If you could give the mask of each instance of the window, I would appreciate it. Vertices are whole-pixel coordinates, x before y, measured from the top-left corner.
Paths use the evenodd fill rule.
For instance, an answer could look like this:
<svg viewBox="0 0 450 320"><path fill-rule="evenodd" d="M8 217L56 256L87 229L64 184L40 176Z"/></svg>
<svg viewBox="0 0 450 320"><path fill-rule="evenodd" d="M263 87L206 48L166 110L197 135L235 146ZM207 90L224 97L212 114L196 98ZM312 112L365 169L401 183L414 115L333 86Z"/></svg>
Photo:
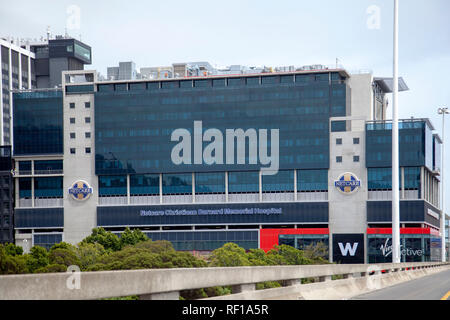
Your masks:
<svg viewBox="0 0 450 320"><path fill-rule="evenodd" d="M90 102L85 102L85 108L90 108Z"/></svg>
<svg viewBox="0 0 450 320"><path fill-rule="evenodd" d="M357 145L360 144L360 138L353 138L353 144Z"/></svg>
<svg viewBox="0 0 450 320"><path fill-rule="evenodd" d="M70 152L71 154L75 154L76 153L76 149L74 148L70 148Z"/></svg>
<svg viewBox="0 0 450 320"><path fill-rule="evenodd" d="M290 170L282 171L281 170L275 175L262 175L262 192L294 192L294 171Z"/></svg>
<svg viewBox="0 0 450 320"><path fill-rule="evenodd" d="M70 108L70 109L74 109L75 107L75 103L71 103L69 104Z"/></svg>
<svg viewBox="0 0 450 320"><path fill-rule="evenodd" d="M246 84L249 85L259 85L260 79L259 81L259 77L248 77L250 78L246 78Z"/></svg>
<svg viewBox="0 0 450 320"><path fill-rule="evenodd" d="M127 196L127 177L124 175L117 175L115 176L99 176L99 196Z"/></svg>
<svg viewBox="0 0 450 320"><path fill-rule="evenodd" d="M92 153L91 152L91 148L90 147L86 147L85 149L85 153L88 154Z"/></svg>
<svg viewBox="0 0 450 320"><path fill-rule="evenodd" d="M219 173L195 173L195 194L206 194L225 193L225 175L224 171Z"/></svg>
<svg viewBox="0 0 450 320"><path fill-rule="evenodd" d="M242 82L241 83L241 78L229 78L227 79L228 81L228 86L240 86Z"/></svg>
<svg viewBox="0 0 450 320"><path fill-rule="evenodd" d="M159 195L159 174L143 174L141 175L130 175L130 195Z"/></svg>
<svg viewBox="0 0 450 320"><path fill-rule="evenodd" d="M338 163L342 163L342 156L337 156L336 159L337 164Z"/></svg>
<svg viewBox="0 0 450 320"><path fill-rule="evenodd" d="M337 138L336 141L336 145L342 145L342 138Z"/></svg>
<svg viewBox="0 0 450 320"><path fill-rule="evenodd" d="M297 189L299 192L322 191L328 191L328 169L319 169L317 170L297 170Z"/></svg>
<svg viewBox="0 0 450 320"><path fill-rule="evenodd" d="M91 132L85 132L85 138L91 138Z"/></svg>
<svg viewBox="0 0 450 320"><path fill-rule="evenodd" d="M75 132L71 132L70 134L70 138L73 139L77 138L76 137L76 136Z"/></svg>
<svg viewBox="0 0 450 320"><path fill-rule="evenodd" d="M360 156L353 156L353 162L359 162L360 160Z"/></svg>
<svg viewBox="0 0 450 320"><path fill-rule="evenodd" d="M248 172L229 172L228 177L228 185L230 193L251 193L251 192L255 193L259 192L259 171L250 171Z"/></svg>
<svg viewBox="0 0 450 320"><path fill-rule="evenodd" d="M89 117L85 117L85 123L90 123L91 122L91 118Z"/></svg>
<svg viewBox="0 0 450 320"><path fill-rule="evenodd" d="M163 174L162 186L163 188L163 194L192 194L192 176L191 172L186 174Z"/></svg>
<svg viewBox="0 0 450 320"><path fill-rule="evenodd" d="M70 122L71 124L75 124L75 118L70 118Z"/></svg>

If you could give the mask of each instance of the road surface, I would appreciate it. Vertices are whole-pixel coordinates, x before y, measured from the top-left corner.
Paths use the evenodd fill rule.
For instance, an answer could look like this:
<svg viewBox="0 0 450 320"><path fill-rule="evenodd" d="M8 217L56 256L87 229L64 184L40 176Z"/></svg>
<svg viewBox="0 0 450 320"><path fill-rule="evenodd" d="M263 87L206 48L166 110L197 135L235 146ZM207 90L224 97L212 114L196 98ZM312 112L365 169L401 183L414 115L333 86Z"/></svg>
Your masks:
<svg viewBox="0 0 450 320"><path fill-rule="evenodd" d="M369 293L354 297L353 300L446 300L450 301L450 270L446 270L438 273L389 287Z"/></svg>

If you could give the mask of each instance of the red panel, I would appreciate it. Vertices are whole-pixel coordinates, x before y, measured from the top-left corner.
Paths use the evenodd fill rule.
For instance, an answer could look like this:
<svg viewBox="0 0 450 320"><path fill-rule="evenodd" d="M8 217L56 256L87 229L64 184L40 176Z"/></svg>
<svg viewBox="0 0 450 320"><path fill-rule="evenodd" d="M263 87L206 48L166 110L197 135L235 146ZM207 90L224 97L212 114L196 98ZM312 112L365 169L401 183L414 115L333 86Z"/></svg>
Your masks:
<svg viewBox="0 0 450 320"><path fill-rule="evenodd" d="M439 233L437 230L429 228L400 228L400 234L427 234L438 235ZM367 234L392 234L392 228L368 228L367 230Z"/></svg>
<svg viewBox="0 0 450 320"><path fill-rule="evenodd" d="M316 234L320 235L329 234L329 228L308 228L306 229L260 229L260 248L266 252L273 248L273 246L279 244L278 240L280 235L287 234L307 234L312 235Z"/></svg>

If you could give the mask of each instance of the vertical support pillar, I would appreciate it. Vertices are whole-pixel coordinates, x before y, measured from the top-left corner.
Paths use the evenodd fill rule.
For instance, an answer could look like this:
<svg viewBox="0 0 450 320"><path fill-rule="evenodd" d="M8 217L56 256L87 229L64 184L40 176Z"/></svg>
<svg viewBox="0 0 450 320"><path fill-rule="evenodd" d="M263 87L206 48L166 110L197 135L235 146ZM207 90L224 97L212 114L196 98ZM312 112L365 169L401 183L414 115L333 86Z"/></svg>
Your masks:
<svg viewBox="0 0 450 320"><path fill-rule="evenodd" d="M298 170L294 169L294 201L297 201L298 197L297 192L297 171Z"/></svg>
<svg viewBox="0 0 450 320"><path fill-rule="evenodd" d="M225 202L229 202L228 186L228 171L225 171Z"/></svg>
<svg viewBox="0 0 450 320"><path fill-rule="evenodd" d="M401 199L405 199L405 174L404 169L406 168L402 167L401 168Z"/></svg>
<svg viewBox="0 0 450 320"><path fill-rule="evenodd" d="M193 171L192 176L192 203L195 203L195 174Z"/></svg>
<svg viewBox="0 0 450 320"><path fill-rule="evenodd" d="M131 175L127 174L127 204L129 205L131 201L130 200L130 176Z"/></svg>
<svg viewBox="0 0 450 320"><path fill-rule="evenodd" d="M34 181L34 177L32 177L31 180L31 201L32 199L31 204L32 208L36 207L35 206L35 196Z"/></svg>
<svg viewBox="0 0 450 320"><path fill-rule="evenodd" d="M159 176L159 190L160 200L160 204L164 203L163 202L163 191L162 193L163 185L162 180L163 176L162 178L162 173L160 173Z"/></svg>
<svg viewBox="0 0 450 320"><path fill-rule="evenodd" d="M259 202L262 202L263 201L262 190L262 172L260 169L259 174Z"/></svg>

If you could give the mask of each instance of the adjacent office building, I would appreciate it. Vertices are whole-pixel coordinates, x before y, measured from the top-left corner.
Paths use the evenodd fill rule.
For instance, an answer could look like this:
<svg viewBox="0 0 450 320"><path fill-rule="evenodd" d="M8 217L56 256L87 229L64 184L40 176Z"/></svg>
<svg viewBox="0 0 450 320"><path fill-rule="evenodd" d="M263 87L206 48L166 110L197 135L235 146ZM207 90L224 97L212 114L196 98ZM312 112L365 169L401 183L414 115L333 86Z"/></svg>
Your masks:
<svg viewBox="0 0 450 320"><path fill-rule="evenodd" d="M208 251L232 241L247 249L258 248L268 250L277 244L287 244L301 249L321 241L328 248L330 260L343 263L391 262L391 122L386 119L387 93L391 92L392 81L367 74L350 74L344 69L309 68L304 70L255 74L222 75L160 80L97 81L95 71L64 72L62 88L44 91L19 92L14 94L15 226L16 244L29 248L31 244L48 247L61 240L75 244L91 233L92 228L101 227L119 234L127 227L140 229L154 240L166 239L172 242L176 249ZM439 194L440 154L441 142L428 119L409 119L400 121L400 210L402 257L403 261L429 261L440 256L432 249L437 247L441 215ZM408 90L406 84L401 79L400 90Z"/></svg>

